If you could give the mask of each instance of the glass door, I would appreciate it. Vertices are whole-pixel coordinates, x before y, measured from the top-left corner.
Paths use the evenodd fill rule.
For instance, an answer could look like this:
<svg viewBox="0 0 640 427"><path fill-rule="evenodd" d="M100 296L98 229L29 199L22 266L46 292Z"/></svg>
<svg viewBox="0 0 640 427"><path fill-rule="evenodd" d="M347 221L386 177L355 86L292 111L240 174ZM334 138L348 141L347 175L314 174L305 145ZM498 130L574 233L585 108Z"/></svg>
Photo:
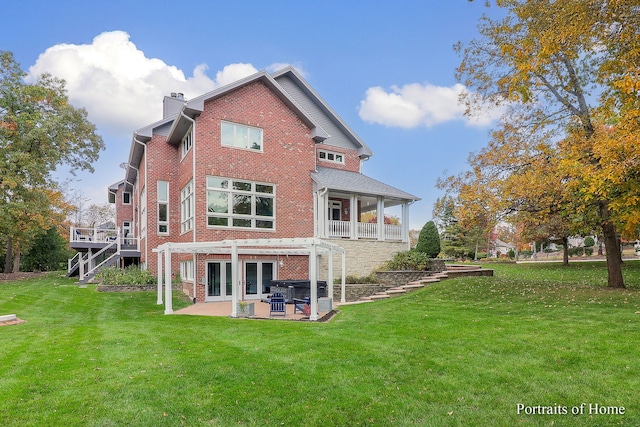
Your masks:
<svg viewBox="0 0 640 427"><path fill-rule="evenodd" d="M231 262L217 261L216 262L207 262L207 286L206 301L218 301L231 300L232 296L232 281Z"/></svg>
<svg viewBox="0 0 640 427"><path fill-rule="evenodd" d="M275 262L273 261L255 261L250 262L245 262L245 266L244 270L245 274L245 296L249 299L259 299L266 298L270 291L271 280L274 280Z"/></svg>

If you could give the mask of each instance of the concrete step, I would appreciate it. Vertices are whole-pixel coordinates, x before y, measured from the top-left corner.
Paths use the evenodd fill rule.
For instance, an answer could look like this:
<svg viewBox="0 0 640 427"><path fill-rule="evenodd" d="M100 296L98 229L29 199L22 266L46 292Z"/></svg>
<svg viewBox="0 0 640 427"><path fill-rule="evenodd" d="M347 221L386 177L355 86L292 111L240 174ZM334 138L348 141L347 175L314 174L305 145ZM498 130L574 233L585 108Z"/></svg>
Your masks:
<svg viewBox="0 0 640 427"><path fill-rule="evenodd" d="M412 282L410 283L401 287L405 289L407 290L423 288L425 285L421 283Z"/></svg>
<svg viewBox="0 0 640 427"><path fill-rule="evenodd" d="M406 293L407 291L407 289L399 288L391 288L393 289L389 289L385 292L388 294L399 294Z"/></svg>
<svg viewBox="0 0 640 427"><path fill-rule="evenodd" d="M378 299L383 299L390 298L390 295L385 293L386 294L377 294L369 296L368 298L375 300Z"/></svg>

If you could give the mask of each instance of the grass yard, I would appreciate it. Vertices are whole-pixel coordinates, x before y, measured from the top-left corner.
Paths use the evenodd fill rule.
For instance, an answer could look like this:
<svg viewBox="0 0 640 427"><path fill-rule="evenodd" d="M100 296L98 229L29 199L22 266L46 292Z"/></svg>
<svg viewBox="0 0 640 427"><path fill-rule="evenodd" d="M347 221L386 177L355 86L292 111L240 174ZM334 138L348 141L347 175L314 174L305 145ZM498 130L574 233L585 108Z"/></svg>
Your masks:
<svg viewBox="0 0 640 427"><path fill-rule="evenodd" d="M373 303L346 307L329 323L296 322L165 315L153 292L129 293L97 293L93 287L83 289L57 275L0 284L0 314L16 314L26 323L0 327L0 426L329 426L640 426L640 261L625 262L625 277L634 290L607 290L605 263L575 263L566 268L556 264L495 265L496 276L451 279L407 295ZM175 295L174 310L189 304Z"/></svg>

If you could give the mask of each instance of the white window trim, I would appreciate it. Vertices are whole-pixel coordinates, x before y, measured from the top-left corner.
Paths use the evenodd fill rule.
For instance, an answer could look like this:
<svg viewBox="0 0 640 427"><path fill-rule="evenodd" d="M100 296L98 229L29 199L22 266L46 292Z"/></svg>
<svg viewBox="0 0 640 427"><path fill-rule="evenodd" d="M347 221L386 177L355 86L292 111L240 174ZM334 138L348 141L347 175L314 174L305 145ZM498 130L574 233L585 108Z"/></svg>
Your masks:
<svg viewBox="0 0 640 427"><path fill-rule="evenodd" d="M238 123L226 121L221 121L220 126L220 140L221 146L225 147L232 148L254 152L264 152L264 131L262 128ZM234 145L225 144L222 137L222 127L224 124L233 125L235 134L237 128L242 128L255 129L260 131L260 147L259 149L248 147L242 147Z"/></svg>
<svg viewBox="0 0 640 427"><path fill-rule="evenodd" d="M191 180L182 188L181 193L181 234L188 232L193 230L194 222L194 193L193 180Z"/></svg>
<svg viewBox="0 0 640 427"><path fill-rule="evenodd" d="M146 191L146 187L143 187L140 194L140 205L141 238L146 238L147 234L147 204Z"/></svg>
<svg viewBox="0 0 640 427"><path fill-rule="evenodd" d="M123 192L122 195L122 204L125 205L130 205L131 203L131 192ZM128 195L129 201L127 202L125 202L125 195Z"/></svg>
<svg viewBox="0 0 640 427"><path fill-rule="evenodd" d="M259 231L272 232L276 230L276 185L272 183L263 182L209 175L205 178L212 178L225 179L229 181L229 188L233 181L238 181L251 183L252 189L248 191L239 190L228 188L206 187L207 192L206 217L207 228L218 229L229 229ZM228 195L227 199L228 207L227 213L209 213L208 208L209 203L208 194L209 191L215 191L227 193ZM233 195L244 195L252 197L251 210L251 214L233 214ZM255 197L264 197L273 199L273 215L269 217L256 215L256 208ZM209 217L222 218L228 218L228 225L209 225ZM233 219L251 220L251 227L233 226ZM256 185L265 185L273 187L273 193L265 193L256 191ZM271 228L257 227L255 221L271 221L273 225Z"/></svg>
<svg viewBox="0 0 640 427"><path fill-rule="evenodd" d="M320 149L318 152L318 157L320 161L339 164L345 164L345 155L342 153L328 150ZM341 160L336 160L338 158Z"/></svg>
<svg viewBox="0 0 640 427"><path fill-rule="evenodd" d="M184 261L180 261L180 272L181 280L187 282L193 282L194 280L194 264L193 260L188 260Z"/></svg>

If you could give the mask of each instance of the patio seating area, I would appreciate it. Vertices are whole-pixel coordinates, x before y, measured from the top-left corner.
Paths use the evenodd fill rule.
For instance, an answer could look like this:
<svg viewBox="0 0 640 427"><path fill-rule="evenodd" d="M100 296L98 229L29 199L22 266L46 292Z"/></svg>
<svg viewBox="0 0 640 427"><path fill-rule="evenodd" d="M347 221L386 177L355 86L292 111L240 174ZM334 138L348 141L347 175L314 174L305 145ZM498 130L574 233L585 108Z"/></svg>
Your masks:
<svg viewBox="0 0 640 427"><path fill-rule="evenodd" d="M229 317L232 313L232 301L223 301L221 302L203 302L197 303L179 310L174 311L173 314ZM295 310L295 304L285 304L285 311L284 315L277 316L276 320L296 320L301 321L309 319L309 316L301 312L301 310ZM254 301L254 315L250 318L255 319L275 319L271 315L271 306L270 302ZM335 309L331 311L320 311L318 314L318 321L328 320L325 317L330 317L336 312Z"/></svg>

